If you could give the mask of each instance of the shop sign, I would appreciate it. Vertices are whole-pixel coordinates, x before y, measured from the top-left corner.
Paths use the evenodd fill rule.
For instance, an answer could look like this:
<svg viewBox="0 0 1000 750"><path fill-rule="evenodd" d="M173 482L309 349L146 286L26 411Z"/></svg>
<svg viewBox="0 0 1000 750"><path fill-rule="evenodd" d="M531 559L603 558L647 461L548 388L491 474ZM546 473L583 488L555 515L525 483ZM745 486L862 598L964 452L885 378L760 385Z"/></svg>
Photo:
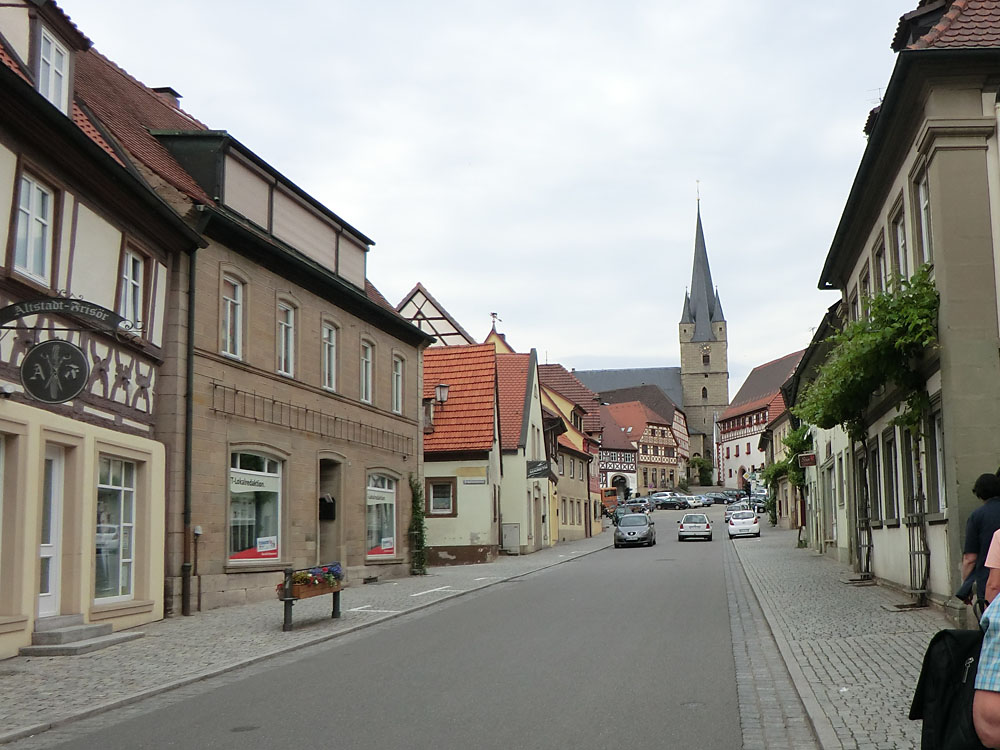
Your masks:
<svg viewBox="0 0 1000 750"><path fill-rule="evenodd" d="M241 472L236 470L230 470L230 493L267 492L278 493L280 489L280 477L272 475L261 475Z"/></svg>
<svg viewBox="0 0 1000 750"><path fill-rule="evenodd" d="M84 389L89 378L89 366L84 352L73 344L62 340L52 339L33 346L28 352L20 366L20 374L23 387L32 398L50 404L62 403L73 399Z"/></svg>
<svg viewBox="0 0 1000 750"><path fill-rule="evenodd" d="M815 452L799 453L798 456L798 464L800 468L813 467L817 465L817 458Z"/></svg>
<svg viewBox="0 0 1000 750"><path fill-rule="evenodd" d="M0 325L5 325L11 321L32 315L45 314L53 314L68 315L87 322L100 329L115 332L125 320L122 316L101 306L83 300L61 297L54 297L19 302L0 309Z"/></svg>

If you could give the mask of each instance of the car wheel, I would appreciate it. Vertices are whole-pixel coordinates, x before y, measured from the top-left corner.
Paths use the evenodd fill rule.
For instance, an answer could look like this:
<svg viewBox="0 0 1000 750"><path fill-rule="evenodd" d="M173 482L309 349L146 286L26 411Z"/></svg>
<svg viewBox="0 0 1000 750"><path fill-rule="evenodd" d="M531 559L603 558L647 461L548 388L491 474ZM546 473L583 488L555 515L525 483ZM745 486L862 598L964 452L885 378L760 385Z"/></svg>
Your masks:
<svg viewBox="0 0 1000 750"><path fill-rule="evenodd" d="M620 546L617 542L615 543L614 544L614 548L616 549L620 548Z"/></svg>
<svg viewBox="0 0 1000 750"><path fill-rule="evenodd" d="M760 538L761 535L759 531L758 532L756 535L757 538Z"/></svg>
<svg viewBox="0 0 1000 750"><path fill-rule="evenodd" d="M707 538L708 541L711 542L713 538L712 535L709 535Z"/></svg>

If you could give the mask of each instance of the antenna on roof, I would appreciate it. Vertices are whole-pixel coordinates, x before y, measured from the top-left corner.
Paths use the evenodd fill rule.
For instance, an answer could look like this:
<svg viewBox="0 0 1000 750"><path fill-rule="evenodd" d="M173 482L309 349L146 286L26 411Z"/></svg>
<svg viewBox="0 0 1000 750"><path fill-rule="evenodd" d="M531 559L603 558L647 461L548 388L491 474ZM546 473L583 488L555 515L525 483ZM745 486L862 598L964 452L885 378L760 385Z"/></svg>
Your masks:
<svg viewBox="0 0 1000 750"><path fill-rule="evenodd" d="M696 180L696 201L700 206L700 180Z"/></svg>

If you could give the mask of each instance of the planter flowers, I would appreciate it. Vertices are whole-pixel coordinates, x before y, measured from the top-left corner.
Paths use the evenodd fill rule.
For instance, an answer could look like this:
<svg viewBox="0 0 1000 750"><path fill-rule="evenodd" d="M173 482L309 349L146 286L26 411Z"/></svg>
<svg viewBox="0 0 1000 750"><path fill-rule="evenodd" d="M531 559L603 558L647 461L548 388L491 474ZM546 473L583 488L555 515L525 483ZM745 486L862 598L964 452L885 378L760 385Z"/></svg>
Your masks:
<svg viewBox="0 0 1000 750"><path fill-rule="evenodd" d="M339 561L329 564L296 571L291 574L291 597L295 599L309 598L315 596L337 592L341 587L340 583L343 578L343 571ZM277 584L276 591L279 600L284 598L285 582Z"/></svg>

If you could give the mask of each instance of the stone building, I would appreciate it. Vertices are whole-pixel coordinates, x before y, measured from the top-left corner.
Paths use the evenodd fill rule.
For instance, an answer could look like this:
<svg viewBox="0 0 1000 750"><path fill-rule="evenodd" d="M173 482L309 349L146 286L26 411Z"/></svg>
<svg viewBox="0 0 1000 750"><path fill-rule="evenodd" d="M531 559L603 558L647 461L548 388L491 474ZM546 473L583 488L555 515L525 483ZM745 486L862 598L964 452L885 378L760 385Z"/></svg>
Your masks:
<svg viewBox="0 0 1000 750"><path fill-rule="evenodd" d="M349 582L408 573L409 476L422 474L421 395L421 351L431 339L402 318L367 280L365 260L373 242L222 130L211 131L178 107L176 91L149 89L93 50L77 59L77 93L160 196L204 236L207 246L193 255L193 275L185 263L171 267L171 282L195 302L188 316L178 314L166 359L172 377L165 385L173 397L158 414L157 435L167 446L166 581L168 611L208 608L272 597L283 568L341 561Z"/></svg>

